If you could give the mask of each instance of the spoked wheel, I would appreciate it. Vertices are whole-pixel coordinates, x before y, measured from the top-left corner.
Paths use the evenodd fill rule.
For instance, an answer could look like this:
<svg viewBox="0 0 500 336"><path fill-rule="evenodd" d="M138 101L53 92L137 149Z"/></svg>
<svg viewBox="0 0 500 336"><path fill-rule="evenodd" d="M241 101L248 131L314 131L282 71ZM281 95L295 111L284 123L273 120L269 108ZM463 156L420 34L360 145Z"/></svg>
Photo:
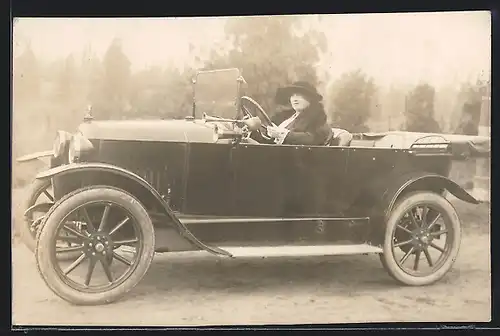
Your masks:
<svg viewBox="0 0 500 336"><path fill-rule="evenodd" d="M34 251L36 247L36 237L38 229L46 213L54 203L54 198L51 189L51 180L35 180L30 186L28 198L25 205L25 210L32 208L24 217L23 223L19 229L23 243L32 251Z"/></svg>
<svg viewBox="0 0 500 336"><path fill-rule="evenodd" d="M395 207L391 214L387 224L383 252L381 259L382 263L391 276L401 283L414 286L429 285L439 280L450 270L454 263L459 251L461 235L461 226L456 212L452 205L442 196L434 193L426 192L415 192L406 196Z"/></svg>
<svg viewBox="0 0 500 336"><path fill-rule="evenodd" d="M96 186L78 190L62 198L49 212L40 232L36 252L36 259L39 272L50 289L61 298L74 304L83 305L97 305L116 301L137 285L147 271L154 255L154 232L151 220L144 207L131 195L121 190L109 187ZM69 238L75 246L64 250L56 246L63 230L69 233ZM71 262L62 262L56 258L56 254L79 252L79 257ZM85 222L85 230L67 225L69 219ZM122 246L128 247L129 253L118 250Z"/></svg>
<svg viewBox="0 0 500 336"><path fill-rule="evenodd" d="M29 210L24 217L20 230L22 240L27 247L33 252L35 251L38 231L47 213L54 204L54 194L52 188L51 179L45 180L35 180L30 187L29 194L26 204L26 210ZM73 260L79 255L74 253L64 253L62 254L58 254L58 258L62 260ZM62 240L57 243L64 248L73 246L70 240ZM60 235L63 239L67 234L65 231ZM68 226L74 226L74 224L69 223Z"/></svg>

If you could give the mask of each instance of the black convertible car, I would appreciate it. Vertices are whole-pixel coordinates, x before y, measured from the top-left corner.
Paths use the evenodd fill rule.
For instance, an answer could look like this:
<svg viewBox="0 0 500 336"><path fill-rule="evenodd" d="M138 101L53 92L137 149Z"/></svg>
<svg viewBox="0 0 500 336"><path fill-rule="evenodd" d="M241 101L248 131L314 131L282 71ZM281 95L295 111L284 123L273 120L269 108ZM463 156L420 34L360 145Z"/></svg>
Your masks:
<svg viewBox="0 0 500 336"><path fill-rule="evenodd" d="M427 285L438 281L450 270L458 254L461 237L461 225L456 210L444 196L448 192L465 202L478 203L474 198L448 177L453 157L474 150L473 146L436 135L395 132L380 134L353 134L349 143L340 146L334 139L322 146L299 146L256 143L250 138L272 122L260 105L251 98L240 94L242 78L236 69L200 72L196 77L192 115L182 120L138 120L98 121L87 116L74 134L59 131L52 151L33 154L18 160L27 161L45 156L50 158L50 169L40 172L36 177L25 214L24 241L35 253L39 273L49 288L61 298L75 304L101 304L115 301L138 284L149 268L155 252L204 251L222 258L364 254L379 254L383 265L393 278L405 285ZM250 122L250 117L259 116L261 123ZM37 202L42 195L47 195L45 202Z"/></svg>

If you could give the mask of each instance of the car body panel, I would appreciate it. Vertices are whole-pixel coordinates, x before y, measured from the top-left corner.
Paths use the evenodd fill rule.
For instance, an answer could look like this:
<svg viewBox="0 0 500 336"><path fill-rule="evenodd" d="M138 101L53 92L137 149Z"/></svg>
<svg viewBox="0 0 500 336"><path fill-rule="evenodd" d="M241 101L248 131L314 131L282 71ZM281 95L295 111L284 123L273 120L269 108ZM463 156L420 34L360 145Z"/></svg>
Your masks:
<svg viewBox="0 0 500 336"><path fill-rule="evenodd" d="M320 211L314 207L319 204L313 200L327 197L325 187L331 183L341 183L345 169L340 156L341 148L318 148L314 150L310 147L302 146L254 145L241 144L235 146L225 145L208 145L194 144L189 146L189 167L186 167L187 174L186 199L187 203L183 211L188 214L256 217L284 217L333 215L332 209ZM329 193L331 204L336 199L341 199L341 192L337 191ZM327 165L318 164L313 166L306 163L317 162L321 157L323 162L328 161ZM306 195L308 203L299 202L297 197ZM328 153L325 157L322 153Z"/></svg>
<svg viewBox="0 0 500 336"><path fill-rule="evenodd" d="M125 177L128 181L132 181L145 189L151 195L152 195L161 206L162 211L169 219L168 223L173 224L179 234L197 247L215 254L227 255L228 253L215 247L211 247L198 240L179 220L162 197L149 182L139 176L123 168L103 163L74 163L53 168L37 175L36 179L52 178L61 177L65 175L76 174L80 174L81 178L74 178L80 182L85 181L85 178L89 177L89 173L95 172L101 174L105 172ZM127 192L129 188L124 187ZM119 186L125 186L122 184Z"/></svg>
<svg viewBox="0 0 500 336"><path fill-rule="evenodd" d="M206 249L217 254L225 254L209 244L223 244L232 241L234 246L252 241L261 243L264 239L270 244L284 244L288 239L297 244L301 241L329 242L343 240L380 245L379 235L382 231L385 214L405 188L426 178L433 179L438 193L447 188L460 199L473 202L473 198L457 185L441 176L439 172L446 174L451 160L449 156L427 157L412 156L407 150L380 148L353 148L310 146L233 144L100 140L92 163L70 164L57 167L38 175L37 178L53 178L54 184L62 195L80 186L84 175L86 185L109 183L129 190L150 209L154 208L151 197L121 182L113 182L102 174L108 172L124 176L145 187L158 203L165 223L174 221L179 241L186 237L193 242L192 249ZM72 186L69 179L63 180L63 175L78 171L82 177ZM315 233L318 226L323 226L323 234ZM423 171L425 167L434 167L434 172ZM166 225L159 225L158 230L166 229ZM181 223L186 217L188 225ZM57 188L62 185L71 189ZM433 189L426 185L427 190Z"/></svg>

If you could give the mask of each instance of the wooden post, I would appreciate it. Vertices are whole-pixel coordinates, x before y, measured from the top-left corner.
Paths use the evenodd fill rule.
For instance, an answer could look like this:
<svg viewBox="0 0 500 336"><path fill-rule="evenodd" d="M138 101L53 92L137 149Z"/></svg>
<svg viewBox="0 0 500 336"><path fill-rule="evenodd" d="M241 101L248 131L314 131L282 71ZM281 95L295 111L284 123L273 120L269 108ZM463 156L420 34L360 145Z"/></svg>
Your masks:
<svg viewBox="0 0 500 336"><path fill-rule="evenodd" d="M473 196L480 201L486 202L490 202L490 173L491 157L476 159L476 174L473 180L474 185L473 190ZM491 80L487 84L486 89L482 95L481 110L478 131L478 136L491 136L491 124L490 120L491 116Z"/></svg>

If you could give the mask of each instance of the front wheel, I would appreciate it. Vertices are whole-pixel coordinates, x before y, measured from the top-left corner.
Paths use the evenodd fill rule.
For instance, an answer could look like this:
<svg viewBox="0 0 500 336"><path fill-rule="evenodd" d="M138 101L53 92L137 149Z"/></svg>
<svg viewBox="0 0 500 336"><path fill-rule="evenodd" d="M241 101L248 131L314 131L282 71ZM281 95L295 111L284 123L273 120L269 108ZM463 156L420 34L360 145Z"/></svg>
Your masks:
<svg viewBox="0 0 500 336"><path fill-rule="evenodd" d="M79 305L95 305L115 302L136 286L148 270L154 255L154 229L150 218L145 208L136 198L122 190L105 186L95 186L77 190L64 197L55 204L47 214L40 230L35 254L39 272L48 287L57 295L68 302ZM80 253L77 259L64 265L56 256L56 245L62 230L69 232L70 237L65 235L65 239L71 239L75 246L67 249L66 253ZM84 222L86 230L82 230L66 225L70 219ZM134 252L132 256L120 254L118 248L123 245L131 247ZM66 252L58 247L57 254Z"/></svg>
<svg viewBox="0 0 500 336"><path fill-rule="evenodd" d="M390 275L399 282L406 285L417 286L429 285L438 281L452 268L459 251L461 236L461 225L456 211L449 201L440 195L429 192L414 192L405 196L402 200L398 202L392 211L386 226L384 241L383 252L380 257L383 265Z"/></svg>

